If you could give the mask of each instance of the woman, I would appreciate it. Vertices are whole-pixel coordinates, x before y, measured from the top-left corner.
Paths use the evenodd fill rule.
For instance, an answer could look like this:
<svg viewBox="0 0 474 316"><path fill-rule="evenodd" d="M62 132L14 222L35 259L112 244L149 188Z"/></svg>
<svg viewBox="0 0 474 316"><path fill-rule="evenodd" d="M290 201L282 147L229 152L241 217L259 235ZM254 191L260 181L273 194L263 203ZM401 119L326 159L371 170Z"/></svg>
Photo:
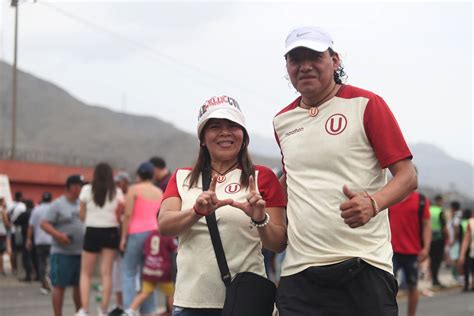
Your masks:
<svg viewBox="0 0 474 316"><path fill-rule="evenodd" d="M95 168L92 183L83 186L79 197L80 203L80 216L81 220L85 221L86 230L81 260L80 287L81 303L82 308L77 315L87 315L89 306L89 295L92 276L96 265L97 256L99 253L101 257L100 264L100 271L102 286L102 300L99 310L99 315L107 315L107 311L111 293L112 279L112 267L115 254L118 248L120 239L119 234L118 223L116 214L123 204L123 195L120 189L116 187L113 177L113 169L106 163L99 163Z"/></svg>
<svg viewBox="0 0 474 316"><path fill-rule="evenodd" d="M179 236L177 264L178 270L175 290L173 315L187 316L202 315L220 315L225 300L225 287L222 281L204 216L215 212L223 246L231 274L247 271L265 276L265 271L261 246L279 253L285 248L286 240L285 213L284 214L285 201L282 190L277 178L271 170L265 167L253 165L248 152L249 137L245 125L245 119L236 101L228 96L210 98L200 109L198 124L198 135L200 143L200 150L196 163L192 168L178 169L171 178L165 193L159 216L159 229L161 234L171 236ZM212 182L208 191L202 192L202 170L211 169Z"/></svg>
<svg viewBox="0 0 474 316"><path fill-rule="evenodd" d="M139 167L137 171L138 183L129 188L126 196L125 207L125 211L122 226L122 233L120 245L120 249L124 253L123 257L122 266L123 272L122 285L124 305L125 309L129 309L133 299L137 293L136 284L136 279L140 276L140 272L144 262L143 249L145 241L152 232L157 230L157 226L156 217L161 203L163 192L152 184L154 172L154 166L148 162L144 162ZM141 314L150 314L154 312L155 308L155 300L153 294L141 305Z"/></svg>

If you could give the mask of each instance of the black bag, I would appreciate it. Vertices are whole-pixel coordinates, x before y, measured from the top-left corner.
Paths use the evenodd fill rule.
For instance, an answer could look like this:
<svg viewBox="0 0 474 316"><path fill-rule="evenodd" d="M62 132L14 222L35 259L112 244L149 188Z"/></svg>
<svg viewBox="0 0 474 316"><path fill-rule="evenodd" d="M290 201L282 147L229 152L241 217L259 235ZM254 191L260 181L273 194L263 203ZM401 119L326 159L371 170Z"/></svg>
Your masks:
<svg viewBox="0 0 474 316"><path fill-rule="evenodd" d="M274 305L276 292L276 288L273 282L266 278L251 272L243 272L237 274L230 284L226 289L226 296L222 316L239 315L244 316L259 316L272 315L274 309Z"/></svg>
<svg viewBox="0 0 474 316"><path fill-rule="evenodd" d="M217 225L215 213L206 216L206 220L222 279L226 287L226 295L224 305L221 316L271 316L273 312L276 293L276 287L274 283L266 278L251 272L243 272L239 273L232 279L230 274ZM204 168L202 175L202 179L203 191L208 190L210 183L210 169Z"/></svg>

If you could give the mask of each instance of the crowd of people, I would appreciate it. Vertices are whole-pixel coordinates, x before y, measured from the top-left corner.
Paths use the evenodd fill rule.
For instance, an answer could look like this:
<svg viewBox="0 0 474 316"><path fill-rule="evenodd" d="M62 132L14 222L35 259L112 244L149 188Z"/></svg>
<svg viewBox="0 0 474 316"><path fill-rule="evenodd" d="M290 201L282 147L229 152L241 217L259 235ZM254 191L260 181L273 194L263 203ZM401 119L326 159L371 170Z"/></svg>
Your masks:
<svg viewBox="0 0 474 316"><path fill-rule="evenodd" d="M51 293L54 315L61 315L65 292L68 287L72 287L72 295L78 316L93 314L89 310L90 292L97 261L100 256L100 268L98 274L100 280L101 300L97 315L138 315L141 305L143 315L150 314L157 308L152 295L148 308L138 294L136 282L142 278L141 268L147 260L147 254L158 260L166 258L168 274L167 288L162 290L172 299L174 288L172 280L173 252L176 252L175 239L168 239L168 248L157 251L160 241L148 238L158 231L156 219L163 193L159 186L166 186L166 180L170 175L163 159L159 157L153 157L138 166L135 183L127 172L118 172L114 177L112 167L106 163L100 163L96 166L90 183L86 183L81 175L74 174L65 179L65 193L54 200L50 192L44 192L40 202L35 208L32 201L24 199L21 192L16 192L14 201L8 208L4 199L0 199L0 254L8 253L11 261L11 273L17 275L17 252L21 252L21 262L25 276L18 279L24 282L40 281L40 293L47 295ZM1 259L0 274L6 275ZM154 291L153 283L149 286L148 295ZM112 294L115 294L115 305L111 307ZM161 266L151 265L155 269L161 270ZM125 312L125 305L130 308Z"/></svg>
<svg viewBox="0 0 474 316"><path fill-rule="evenodd" d="M102 297L98 315L152 315L156 308L155 295L151 295L157 289L166 296L167 314L177 316L228 315L226 291L239 273L246 272L261 277L271 277L278 286L275 302L279 315L344 315L385 316L398 315L397 292L397 276L408 290L408 315L415 315L418 298L417 283L421 272L431 276L433 287L444 287L437 276L443 259L452 269L453 277L457 279L462 270L464 291L470 290L469 273L474 271L472 220L470 209L462 211L459 203L452 200L448 210L441 196L434 197L432 202L417 191L417 177L411 154L396 120L383 98L372 92L345 84L345 71L330 34L318 27L308 26L292 30L287 37L283 54L289 79L299 96L273 117L274 133L282 155L282 173L277 176L270 168L254 164L248 151L251 136L248 132L244 113L237 100L226 95L210 97L198 110L197 141L201 145L193 166L179 168L171 174L162 158L154 157L138 165L135 183L123 171L114 176L111 166L105 163L97 164L89 184L78 174L66 178L64 194L53 200L47 191L36 209L17 192L13 205L7 209L3 202L0 229L0 246L7 243L12 254L19 238L27 241L21 251L26 280L39 279L43 293L51 291L54 315L62 315L65 288L71 287L78 316L91 314L89 301L92 278L99 256ZM116 308L110 306L112 294L116 295ZM49 253L49 274L44 271Z"/></svg>

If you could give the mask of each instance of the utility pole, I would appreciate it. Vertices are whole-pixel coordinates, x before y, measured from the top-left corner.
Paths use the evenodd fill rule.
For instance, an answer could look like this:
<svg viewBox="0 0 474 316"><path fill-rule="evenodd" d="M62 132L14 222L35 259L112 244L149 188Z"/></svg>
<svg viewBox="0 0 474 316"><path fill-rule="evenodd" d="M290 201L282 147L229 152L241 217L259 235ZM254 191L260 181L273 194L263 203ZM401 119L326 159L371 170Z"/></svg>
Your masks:
<svg viewBox="0 0 474 316"><path fill-rule="evenodd" d="M15 16L14 39L14 52L12 80L12 103L11 126L11 148L10 159L13 160L15 159L16 143L16 118L17 96L17 53L18 31L18 0L11 0L11 6L15 8Z"/></svg>

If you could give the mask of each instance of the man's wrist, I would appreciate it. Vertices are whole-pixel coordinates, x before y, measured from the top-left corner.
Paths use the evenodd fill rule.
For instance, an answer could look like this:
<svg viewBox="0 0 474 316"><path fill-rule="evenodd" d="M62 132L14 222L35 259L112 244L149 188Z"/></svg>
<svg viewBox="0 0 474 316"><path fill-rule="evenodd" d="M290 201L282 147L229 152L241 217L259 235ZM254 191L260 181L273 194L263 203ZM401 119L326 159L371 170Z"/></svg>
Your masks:
<svg viewBox="0 0 474 316"><path fill-rule="evenodd" d="M365 197L369 199L373 210L373 213L372 217L375 217L380 211L380 209L377 202L374 197L370 195L366 190L365 193Z"/></svg>

